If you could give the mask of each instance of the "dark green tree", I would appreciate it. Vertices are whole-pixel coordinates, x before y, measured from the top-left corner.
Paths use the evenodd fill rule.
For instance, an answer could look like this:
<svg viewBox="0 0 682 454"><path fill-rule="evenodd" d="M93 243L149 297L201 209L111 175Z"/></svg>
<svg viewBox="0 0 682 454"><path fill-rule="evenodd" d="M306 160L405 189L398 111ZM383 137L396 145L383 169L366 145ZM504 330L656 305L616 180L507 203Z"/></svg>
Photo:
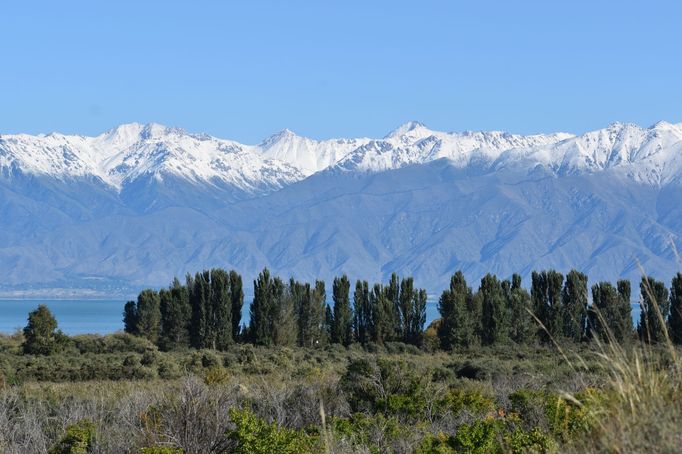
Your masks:
<svg viewBox="0 0 682 454"><path fill-rule="evenodd" d="M617 289L619 296L619 301L617 313L617 317L618 323L615 324L613 330L617 340L621 342L626 342L631 340L634 333L634 329L632 315L631 292L631 284L629 280L619 280L617 283Z"/></svg>
<svg viewBox="0 0 682 454"><path fill-rule="evenodd" d="M274 345L283 346L293 346L297 344L298 340L298 321L295 304L296 303L290 292L290 290L279 277L273 279L274 284L272 321L270 322L273 332L273 341ZM309 324L313 325L312 317L309 316Z"/></svg>
<svg viewBox="0 0 682 454"><path fill-rule="evenodd" d="M279 277L271 277L269 270L265 268L254 282L254 299L250 309L250 317L249 336L255 344L268 346L277 345L296 345L298 331L295 302L290 290Z"/></svg>
<svg viewBox="0 0 682 454"><path fill-rule="evenodd" d="M64 347L67 340L66 336L57 328L57 321L47 306L40 304L37 309L29 313L27 326L23 329L24 339L22 346L24 353L38 355L48 355L59 352Z"/></svg>
<svg viewBox="0 0 682 454"><path fill-rule="evenodd" d="M289 287L289 293L294 302L294 308L296 315L296 319L298 330L298 345L306 347L312 347L322 345L325 339L326 297L325 286L323 281L317 281L314 289L307 283L304 284L297 282L292 277Z"/></svg>
<svg viewBox="0 0 682 454"><path fill-rule="evenodd" d="M233 343L232 333L233 329L232 318L232 298L230 284L231 280L228 272L222 269L212 269L210 273L210 292L211 312L212 316L208 323L209 338L210 338L212 349L225 350Z"/></svg>
<svg viewBox="0 0 682 454"><path fill-rule="evenodd" d="M189 299L192 312L190 331L190 339L192 347L200 349L203 348L211 348L213 344L212 334L210 328L210 322L213 317L211 301L210 270L205 270L197 274L192 278L188 276L187 281L187 285L189 292Z"/></svg>
<svg viewBox="0 0 682 454"><path fill-rule="evenodd" d="M327 345L331 343L333 324L333 310L329 305L325 304L325 317L323 337L323 345Z"/></svg>
<svg viewBox="0 0 682 454"><path fill-rule="evenodd" d="M589 332L591 337L597 337L604 342L613 342L621 343L629 339L632 333L632 324L629 299L624 299L624 294L607 282L602 282L592 286L592 306L589 312ZM620 281L618 286L622 286L624 281Z"/></svg>
<svg viewBox="0 0 682 454"><path fill-rule="evenodd" d="M444 291L441 296L438 305L438 309L442 319L437 332L441 347L447 350L451 350L457 347L462 346L467 347L473 345L476 341L475 325L472 319L473 314L471 308L473 304L472 289L468 287L464 276L461 271L457 271L451 278L449 289Z"/></svg>
<svg viewBox="0 0 682 454"><path fill-rule="evenodd" d="M509 317L505 295L501 282L494 275L488 274L482 278L478 293L482 304L482 342L487 345L491 345L497 343L503 343L508 340L509 328Z"/></svg>
<svg viewBox="0 0 682 454"><path fill-rule="evenodd" d="M374 329L373 311L369 299L369 293L368 282L357 280L354 294L354 312L355 318L354 323L355 337L360 343L364 345L371 340Z"/></svg>
<svg viewBox="0 0 682 454"><path fill-rule="evenodd" d="M239 340L241 331L240 326L242 315L243 302L244 298L242 278L236 271L232 270L230 274L231 302L232 314L232 336L234 340Z"/></svg>
<svg viewBox="0 0 682 454"><path fill-rule="evenodd" d="M124 331L127 333L135 335L139 334L137 331L137 307L135 301L129 301L125 304L123 313Z"/></svg>
<svg viewBox="0 0 682 454"><path fill-rule="evenodd" d="M401 279L400 284L396 317L398 326L397 327L397 337L405 343L412 343L412 335L411 331L412 317L414 313L415 293L413 278L411 277Z"/></svg>
<svg viewBox="0 0 682 454"><path fill-rule="evenodd" d="M427 294L425 289L418 289L413 295L412 312L409 320L408 331L404 341L414 345L420 345L422 342L422 336L426 319Z"/></svg>
<svg viewBox="0 0 682 454"><path fill-rule="evenodd" d="M563 282L563 278L562 274L553 270L537 272L532 272L531 295L534 314L540 321L544 327L539 327L538 333L541 340L546 342L550 340L550 337L555 339L562 334L563 314L561 300Z"/></svg>
<svg viewBox="0 0 682 454"><path fill-rule="evenodd" d="M349 293L350 289L350 282L345 274L342 277L334 279L332 292L333 298L333 310L332 339L332 343L339 343L345 346L349 346L352 342L353 338L353 315L351 306Z"/></svg>
<svg viewBox="0 0 682 454"><path fill-rule="evenodd" d="M575 270L571 270L566 276L565 284L562 293L562 332L563 336L576 342L580 342L585 336L585 332L587 321L588 291L588 276Z"/></svg>
<svg viewBox="0 0 682 454"><path fill-rule="evenodd" d="M670 337L673 342L678 345L682 344L682 273L678 273L673 277L670 292L670 313L668 321Z"/></svg>
<svg viewBox="0 0 682 454"><path fill-rule="evenodd" d="M653 343L663 342L666 338L667 331L666 322L670 309L670 302L668 296L668 291L663 282L657 281L651 277L644 276L640 284L641 298L640 302L641 306L640 320L638 326L638 332L640 339L646 342Z"/></svg>
<svg viewBox="0 0 682 454"><path fill-rule="evenodd" d="M191 318L191 308L189 302L189 294L186 286L183 286L176 277L169 289L160 291L161 329L159 344L164 350L168 350L185 347L189 345L189 326Z"/></svg>
<svg viewBox="0 0 682 454"><path fill-rule="evenodd" d="M265 268L254 282L254 298L250 308L250 316L249 335L253 343L260 345L274 345L273 332L273 325L275 310L275 298L281 297L280 291L284 290L271 279L269 270Z"/></svg>
<svg viewBox="0 0 682 454"><path fill-rule="evenodd" d="M136 310L137 318L136 331L140 336L144 337L153 343L157 343L160 331L161 323L160 300L158 292L152 289L148 289L142 291L138 296Z"/></svg>
<svg viewBox="0 0 682 454"><path fill-rule="evenodd" d="M394 322L393 337L400 335L400 322L399 318L400 308L399 309L400 301L400 280L397 274L394 271L391 275L388 285L384 287L384 292L385 296L393 305L392 316L393 314Z"/></svg>
<svg viewBox="0 0 682 454"><path fill-rule="evenodd" d="M395 304L391 297L395 295L392 292L392 288L385 289L382 285L377 283L373 287L369 295L369 301L372 308L373 327L372 336L372 341L382 345L386 342L394 339L396 326L395 308Z"/></svg>
<svg viewBox="0 0 682 454"><path fill-rule="evenodd" d="M528 344L535 340L537 331L537 325L531 315L532 307L531 297L529 293L521 287L521 276L517 274L513 274L510 289L506 296L510 320L509 329L509 336L512 341L518 344Z"/></svg>

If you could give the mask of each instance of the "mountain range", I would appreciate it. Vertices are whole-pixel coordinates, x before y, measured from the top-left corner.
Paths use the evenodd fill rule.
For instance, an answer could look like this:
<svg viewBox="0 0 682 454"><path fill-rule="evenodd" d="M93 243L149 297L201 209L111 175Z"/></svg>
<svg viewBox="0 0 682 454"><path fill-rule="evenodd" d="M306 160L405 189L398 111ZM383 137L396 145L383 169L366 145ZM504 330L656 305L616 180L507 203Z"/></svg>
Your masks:
<svg viewBox="0 0 682 454"><path fill-rule="evenodd" d="M172 277L214 266L238 269L250 281L265 265L277 274L309 280L347 274L353 279L384 280L393 272L414 276L417 284L436 294L446 287L452 273L461 268L473 283L488 271L506 277L516 272L526 276L535 268L580 269L593 279L640 278L642 271L668 281L681 267L678 252L682 246L682 124L659 122L649 128L619 123L580 135L564 133L519 135L496 131L451 133L434 131L417 122L406 123L380 139L367 138L315 140L284 130L253 146L155 124L125 124L97 136L0 134L0 288L6 294L70 291L112 295L170 283Z"/></svg>

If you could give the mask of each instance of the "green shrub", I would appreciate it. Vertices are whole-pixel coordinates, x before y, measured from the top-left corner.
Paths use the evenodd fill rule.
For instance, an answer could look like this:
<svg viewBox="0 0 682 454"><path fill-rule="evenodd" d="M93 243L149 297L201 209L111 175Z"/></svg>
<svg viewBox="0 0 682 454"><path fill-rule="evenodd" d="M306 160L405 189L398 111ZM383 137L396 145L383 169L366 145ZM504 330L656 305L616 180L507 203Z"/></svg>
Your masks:
<svg viewBox="0 0 682 454"><path fill-rule="evenodd" d="M95 427L93 423L87 419L83 419L67 427L65 433L58 443L49 450L49 454L86 454L91 451L95 436Z"/></svg>
<svg viewBox="0 0 682 454"><path fill-rule="evenodd" d="M171 358L162 358L158 361L157 372L159 377L163 379L174 379L180 377L182 373L179 365Z"/></svg>
<svg viewBox="0 0 682 454"><path fill-rule="evenodd" d="M427 434L415 451L415 454L456 454L453 438L443 433L436 434L438 435L431 434Z"/></svg>
<svg viewBox="0 0 682 454"><path fill-rule="evenodd" d="M453 441L454 446L456 450L468 453L475 454L479 453L484 454L493 451L496 445L496 438L501 426L501 421L493 419L487 419L483 420L477 420L470 424L463 424L458 428Z"/></svg>
<svg viewBox="0 0 682 454"><path fill-rule="evenodd" d="M427 389L428 375L402 360L379 359L375 361L365 358L350 360L345 373L340 382L342 389L346 392L349 403L354 411L380 411L392 414L402 414L415 416L421 413L425 405L425 393Z"/></svg>
<svg viewBox="0 0 682 454"><path fill-rule="evenodd" d="M555 442L551 436L536 427L529 431L525 431L519 428L505 434L504 441L505 452L510 452L514 454L539 453L555 452L557 450Z"/></svg>
<svg viewBox="0 0 682 454"><path fill-rule="evenodd" d="M231 452L238 454L266 454L275 453L288 454L311 453L318 452L314 438L302 431L280 427L275 423L270 424L258 418L249 410L231 409L229 415L236 428L227 432L227 436L234 444L234 448Z"/></svg>
<svg viewBox="0 0 682 454"><path fill-rule="evenodd" d="M587 431L589 427L589 415L587 406L578 403L560 396L548 396L546 403L546 412L552 434L558 439L564 442L568 441L578 433ZM583 397L579 395L577 398Z"/></svg>
<svg viewBox="0 0 682 454"><path fill-rule="evenodd" d="M219 366L215 366L210 368L204 373L203 378L204 383L207 385L221 384L228 383L230 379L230 375L228 371L224 368Z"/></svg>
<svg viewBox="0 0 682 454"><path fill-rule="evenodd" d="M486 396L478 389L474 389L468 390L460 388L454 388L449 390L439 404L443 409L451 411L453 415L457 415L465 410L474 415L481 415L493 411L495 408L494 401L490 398Z"/></svg>

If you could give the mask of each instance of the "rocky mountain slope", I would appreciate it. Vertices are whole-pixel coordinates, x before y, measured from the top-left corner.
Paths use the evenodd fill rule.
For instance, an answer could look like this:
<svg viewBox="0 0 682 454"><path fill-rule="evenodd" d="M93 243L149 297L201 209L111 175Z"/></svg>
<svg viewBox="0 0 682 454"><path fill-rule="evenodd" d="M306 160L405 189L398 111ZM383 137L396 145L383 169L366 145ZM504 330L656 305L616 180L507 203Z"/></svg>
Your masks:
<svg viewBox="0 0 682 454"><path fill-rule="evenodd" d="M235 267L251 279L264 265L281 274L310 279L347 273L353 278L384 279L393 271L414 275L418 283L434 293L441 291L453 271L462 268L472 280L491 270L505 277L516 271L526 275L533 269L552 267L565 271L575 266L595 278L638 277L642 270L666 279L681 268L677 251L682 248L682 125L660 122L648 128L618 123L579 136L563 133L524 136L500 132L445 133L431 130L417 122L406 123L380 139L359 138L316 141L284 130L253 146L158 125L125 124L95 137L50 135L0 135L0 285L6 289L50 287L128 289L167 283L172 277L209 266Z"/></svg>

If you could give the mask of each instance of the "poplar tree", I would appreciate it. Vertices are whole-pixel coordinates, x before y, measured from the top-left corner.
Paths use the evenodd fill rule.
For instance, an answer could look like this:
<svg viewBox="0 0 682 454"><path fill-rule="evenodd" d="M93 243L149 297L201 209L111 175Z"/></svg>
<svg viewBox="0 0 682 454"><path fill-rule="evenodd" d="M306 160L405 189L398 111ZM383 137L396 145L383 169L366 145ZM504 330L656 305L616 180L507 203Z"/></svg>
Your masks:
<svg viewBox="0 0 682 454"><path fill-rule="evenodd" d="M413 278L409 277L407 278L403 278L400 283L397 309L397 315L396 320L398 325L397 328L397 335L400 340L406 343L412 342L412 334L411 329L413 313L414 313L415 293Z"/></svg>
<svg viewBox="0 0 682 454"><path fill-rule="evenodd" d="M505 296L500 282L495 275L488 274L482 278L478 293L479 293L482 305L482 342L487 345L504 342L508 339L509 329L509 321Z"/></svg>
<svg viewBox="0 0 682 454"><path fill-rule="evenodd" d="M208 325L212 348L220 350L225 350L233 343L232 330L233 332L232 315L232 298L230 284L231 281L229 273L222 269L212 269L210 273L210 292L211 312L212 316Z"/></svg>
<svg viewBox="0 0 682 454"><path fill-rule="evenodd" d="M191 318L191 308L189 302L189 294L186 286L181 285L179 280L176 277L169 289L160 292L161 330L159 344L164 350L170 350L176 348L189 346L189 326Z"/></svg>
<svg viewBox="0 0 682 454"><path fill-rule="evenodd" d="M527 291L521 287L521 276L515 273L512 277L511 286L508 295L508 308L510 320L509 329L509 336L512 341L518 344L528 344L534 340L537 333L536 324L531 315L532 308L531 297Z"/></svg>
<svg viewBox="0 0 682 454"><path fill-rule="evenodd" d="M192 311L190 335L191 345L195 348L199 349L204 348L211 348L213 345L212 333L210 331L210 321L213 317L210 292L210 271L205 270L200 273L196 273L194 278L188 278L189 299Z"/></svg>
<svg viewBox="0 0 682 454"><path fill-rule="evenodd" d="M331 339L333 343L339 343L345 346L350 346L353 336L353 315L351 307L349 292L350 290L350 282L345 274L341 278L334 278L332 291L333 303L333 310L332 337Z"/></svg>
<svg viewBox="0 0 682 454"><path fill-rule="evenodd" d="M274 341L273 334L274 328L273 324L275 312L275 299L280 298L283 288L271 278L269 270L265 268L254 282L254 298L250 308L250 318L249 333L252 342L259 345L273 345Z"/></svg>
<svg viewBox="0 0 682 454"><path fill-rule="evenodd" d="M585 337L585 328L587 321L588 289L588 277L584 274L575 270L571 270L566 276L565 284L562 293L562 332L563 336L576 342L580 342Z"/></svg>
<svg viewBox="0 0 682 454"><path fill-rule="evenodd" d="M321 280L317 280L311 297L312 303L312 311L314 322L313 332L314 336L312 340L311 344L315 346L322 346L329 338L325 329L326 319L326 312L328 308L326 295L325 282ZM352 315L349 319L351 323L349 329L352 329Z"/></svg>
<svg viewBox="0 0 682 454"><path fill-rule="evenodd" d="M291 346L296 345L298 336L297 320L294 301L282 280L278 277L273 279L272 312L271 318L268 323L272 331L272 340L274 345L283 346Z"/></svg>
<svg viewBox="0 0 682 454"><path fill-rule="evenodd" d="M449 289L443 292L439 300L438 308L442 321L439 326L437 332L440 341L441 347L447 350L451 350L459 346L469 347L475 343L475 326L472 319L472 312L471 308L473 301L471 288L467 286L463 273L458 271L451 277Z"/></svg>
<svg viewBox="0 0 682 454"><path fill-rule="evenodd" d="M638 326L638 332L640 339L646 342L654 343L663 342L666 338L666 322L670 308L670 302L668 298L668 291L665 284L650 277L644 276L641 281L640 286L641 297L640 301L641 307L640 320Z"/></svg>
<svg viewBox="0 0 682 454"><path fill-rule="evenodd" d="M549 341L550 337L555 338L562 333L562 326L563 318L561 300L563 278L562 274L553 270L537 272L532 272L531 297L533 305L534 314L541 322L545 326L538 329L539 338L546 342Z"/></svg>
<svg viewBox="0 0 682 454"><path fill-rule="evenodd" d="M141 336L146 338L153 343L157 343L160 330L161 315L160 308L160 301L158 292L152 289L148 289L142 291L138 296L136 311L136 332Z"/></svg>
<svg viewBox="0 0 682 454"><path fill-rule="evenodd" d="M124 331L127 333L135 335L138 335L137 328L137 310L135 301L129 301L125 304L123 313Z"/></svg>
<svg viewBox="0 0 682 454"><path fill-rule="evenodd" d="M614 330L618 340L622 342L630 341L633 335L634 331L632 316L631 293L631 284L629 280L619 280L617 283L617 289L619 296L619 301L617 313L617 319L620 321L615 325Z"/></svg>
<svg viewBox="0 0 682 454"><path fill-rule="evenodd" d="M590 335L593 337L598 336L601 341L608 342L615 341L613 342L621 343L629 339L633 330L630 310L629 295L629 287L626 295L624 281L619 281L618 288L614 288L609 282L602 282L597 284L592 287L593 302L589 312L589 319Z"/></svg>
<svg viewBox="0 0 682 454"><path fill-rule="evenodd" d="M325 286L323 281L317 281L313 290L308 283L302 284L291 279L290 282L289 292L294 302L294 310L296 314L298 331L297 341L300 346L309 347L318 346L323 342L325 337L326 302Z"/></svg>
<svg viewBox="0 0 682 454"><path fill-rule="evenodd" d="M231 307L232 313L231 317L232 325L232 336L234 340L238 340L240 337L241 330L240 326L242 315L243 302L244 298L242 278L240 274L233 270L231 270L229 274L230 278L231 300Z"/></svg>
<svg viewBox="0 0 682 454"><path fill-rule="evenodd" d="M673 277L670 292L670 301L669 330L671 340L676 344L682 344L682 273L678 273Z"/></svg>
<svg viewBox="0 0 682 454"><path fill-rule="evenodd" d="M373 319L373 312L370 304L368 282L357 280L354 293L354 323L355 337L360 343L364 345L368 343L372 337L374 320Z"/></svg>
<svg viewBox="0 0 682 454"><path fill-rule="evenodd" d="M395 319L395 305L394 300L390 299L394 296L393 289L389 286L388 290L382 286L383 285L376 283L369 295L369 299L373 314L373 325L372 340L377 343L382 345L388 341L393 340L396 326Z"/></svg>
<svg viewBox="0 0 682 454"><path fill-rule="evenodd" d="M407 336L405 341L414 345L420 345L422 341L422 336L426 319L427 293L425 289L419 289L413 293L413 300L411 310L412 310L411 315L409 320Z"/></svg>

